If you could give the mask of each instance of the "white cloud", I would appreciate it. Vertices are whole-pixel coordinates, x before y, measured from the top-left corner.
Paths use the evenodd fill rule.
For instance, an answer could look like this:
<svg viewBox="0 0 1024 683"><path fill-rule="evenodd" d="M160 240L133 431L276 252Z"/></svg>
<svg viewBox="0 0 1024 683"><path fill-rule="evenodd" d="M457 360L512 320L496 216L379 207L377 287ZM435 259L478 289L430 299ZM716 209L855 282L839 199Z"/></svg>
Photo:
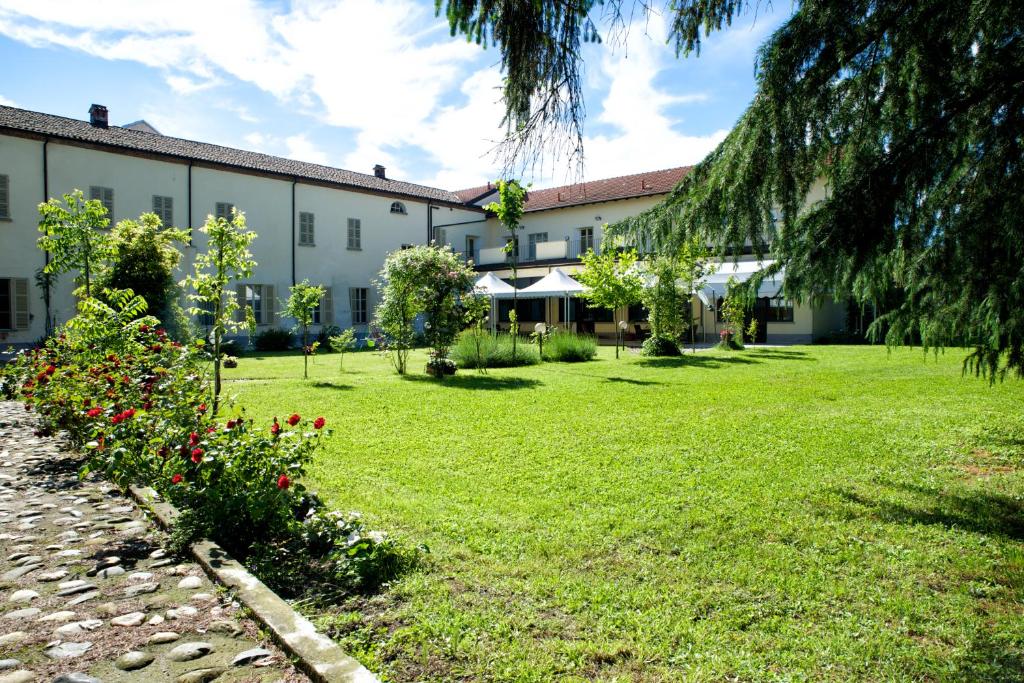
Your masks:
<svg viewBox="0 0 1024 683"><path fill-rule="evenodd" d="M14 101L7 98L1 95L0 96L0 105L8 106L12 107L16 107L18 106Z"/></svg>
<svg viewBox="0 0 1024 683"><path fill-rule="evenodd" d="M316 163L334 163L368 173L375 162L386 165L390 177L407 177L440 187L456 188L491 180L498 169L491 153L501 136L500 74L496 67L481 68L484 57L480 47L449 36L444 21L434 19L430 5L407 0L296 0L289 7L259 5L255 0L180 0L171 12L161 3L109 0L101 8L75 0L0 0L0 33L30 46L59 46L111 60L130 60L157 69L176 97L173 106L144 108L144 116L166 134L213 141L204 129L204 108L228 110L242 123L261 123L245 106L221 96L218 89L236 82L251 84L278 99L299 123L305 117L353 131L353 147L339 159L331 159L309 134L268 130L236 135L254 148ZM700 137L683 134L668 111L681 105L700 105L707 93L672 93L655 85L655 79L674 59L664 45L664 21L656 16L645 29L632 32L625 52L603 49L587 71L588 82L600 82L607 90L599 108L590 102L591 115L603 132L586 137L586 176L591 179L699 161L724 135L724 130ZM433 162L411 166L412 157Z"/></svg>

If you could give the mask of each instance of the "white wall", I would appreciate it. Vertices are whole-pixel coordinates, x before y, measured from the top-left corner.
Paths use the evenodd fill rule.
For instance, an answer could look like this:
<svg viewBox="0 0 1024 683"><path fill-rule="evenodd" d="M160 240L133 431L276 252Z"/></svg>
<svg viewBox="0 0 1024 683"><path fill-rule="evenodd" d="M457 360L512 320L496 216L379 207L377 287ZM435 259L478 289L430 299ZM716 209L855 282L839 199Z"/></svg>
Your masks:
<svg viewBox="0 0 1024 683"><path fill-rule="evenodd" d="M35 272L44 265L44 254L36 246L38 218L37 206L43 199L42 176L42 143L22 138L0 135L0 174L9 176L10 220L0 219L0 278L27 278L30 285L29 297L30 329L15 331L0 331L0 349L10 343L26 343L40 338L45 333L45 307L39 290L34 287Z"/></svg>

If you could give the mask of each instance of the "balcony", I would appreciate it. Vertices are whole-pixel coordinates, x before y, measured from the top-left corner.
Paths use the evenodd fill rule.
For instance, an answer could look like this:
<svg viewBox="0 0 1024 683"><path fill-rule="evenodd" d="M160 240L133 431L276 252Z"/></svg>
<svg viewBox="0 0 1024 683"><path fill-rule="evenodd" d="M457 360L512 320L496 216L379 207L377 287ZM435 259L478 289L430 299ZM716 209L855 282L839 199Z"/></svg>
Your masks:
<svg viewBox="0 0 1024 683"><path fill-rule="evenodd" d="M575 237L552 241L536 242L531 244L520 241L518 248L518 263L523 264L542 261L572 261L579 260L588 249L600 250L600 239ZM474 260L477 265L491 265L509 263L511 259L511 255L505 251L504 246L480 249L478 257Z"/></svg>

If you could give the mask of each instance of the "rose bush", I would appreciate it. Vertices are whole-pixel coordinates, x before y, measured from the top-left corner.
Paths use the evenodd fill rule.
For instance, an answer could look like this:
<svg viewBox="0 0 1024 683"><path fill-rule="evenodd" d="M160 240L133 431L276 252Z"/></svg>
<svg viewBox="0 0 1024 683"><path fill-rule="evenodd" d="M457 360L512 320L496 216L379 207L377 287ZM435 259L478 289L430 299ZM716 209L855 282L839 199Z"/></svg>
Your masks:
<svg viewBox="0 0 1024 683"><path fill-rule="evenodd" d="M83 472L98 471L119 485L149 485L183 511L175 536L179 545L205 535L257 570L269 571L272 584L302 593L312 586L332 586L336 592L389 580L390 572L409 565L409 558L396 544L352 546L338 533L327 546L306 543L309 528L333 524L320 519L328 514L302 483L306 467L329 432L324 417L306 418L294 413L281 420L257 425L238 408L224 407L230 418L214 416L205 403L209 395L208 358L203 343L183 344L170 340L155 318L124 315L97 316L98 311L84 310L66 329L40 347L20 354L0 374L4 393L39 414L45 433L62 432L88 455ZM284 564L299 576L285 577L267 558L279 550L295 560ZM121 307L106 314L135 310L132 297L121 297ZM358 531L370 539L375 537L360 527ZM390 560L367 560L381 556ZM308 573L319 572L311 581Z"/></svg>

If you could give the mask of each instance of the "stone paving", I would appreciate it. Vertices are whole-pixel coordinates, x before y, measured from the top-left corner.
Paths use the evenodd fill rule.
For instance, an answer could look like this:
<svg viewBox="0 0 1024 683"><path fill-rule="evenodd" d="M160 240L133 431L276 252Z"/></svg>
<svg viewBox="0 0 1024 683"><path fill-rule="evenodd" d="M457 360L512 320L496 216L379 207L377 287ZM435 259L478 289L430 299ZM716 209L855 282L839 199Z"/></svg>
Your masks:
<svg viewBox="0 0 1024 683"><path fill-rule="evenodd" d="M66 450L58 438L35 436L34 418L18 403L0 402L0 683L39 681L74 683L134 681L175 681L195 683L210 681L308 681L273 644L260 636L257 625L211 583L196 564L169 555L159 545L164 536L133 502L111 484L92 475L79 482L80 456Z"/></svg>

